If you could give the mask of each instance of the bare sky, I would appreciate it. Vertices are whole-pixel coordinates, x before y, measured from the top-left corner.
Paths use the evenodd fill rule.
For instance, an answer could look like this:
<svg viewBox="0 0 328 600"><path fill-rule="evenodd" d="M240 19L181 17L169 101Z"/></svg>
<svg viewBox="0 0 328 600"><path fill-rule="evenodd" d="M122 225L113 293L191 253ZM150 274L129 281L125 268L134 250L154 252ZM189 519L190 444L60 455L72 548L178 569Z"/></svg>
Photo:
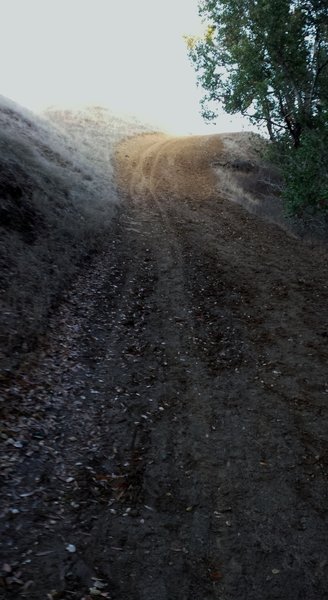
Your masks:
<svg viewBox="0 0 328 600"><path fill-rule="evenodd" d="M199 33L201 29L196 0L0 0L0 15L1 93L27 107L37 111L50 105L79 106L94 104L106 106L120 114L133 114L147 121L180 133L216 132L230 130L239 130L246 125L244 121L225 115L218 120L216 128L205 126L199 113L199 100L202 92L196 88L194 71L188 60L183 35Z"/></svg>

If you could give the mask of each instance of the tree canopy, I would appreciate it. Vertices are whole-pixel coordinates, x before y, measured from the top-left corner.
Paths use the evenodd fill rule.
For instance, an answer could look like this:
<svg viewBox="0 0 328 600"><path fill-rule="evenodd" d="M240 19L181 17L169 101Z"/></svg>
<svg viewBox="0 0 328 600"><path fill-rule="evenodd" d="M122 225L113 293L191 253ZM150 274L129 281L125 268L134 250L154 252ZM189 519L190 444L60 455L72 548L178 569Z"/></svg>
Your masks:
<svg viewBox="0 0 328 600"><path fill-rule="evenodd" d="M220 105L228 113L241 113L257 123L265 123L272 141L287 132L295 147L299 147L303 131L319 128L327 122L328 110L328 0L242 0L199 0L199 12L208 26L203 38L187 38L189 56L196 70L198 81L205 93L202 102L202 113L206 120L214 120Z"/></svg>

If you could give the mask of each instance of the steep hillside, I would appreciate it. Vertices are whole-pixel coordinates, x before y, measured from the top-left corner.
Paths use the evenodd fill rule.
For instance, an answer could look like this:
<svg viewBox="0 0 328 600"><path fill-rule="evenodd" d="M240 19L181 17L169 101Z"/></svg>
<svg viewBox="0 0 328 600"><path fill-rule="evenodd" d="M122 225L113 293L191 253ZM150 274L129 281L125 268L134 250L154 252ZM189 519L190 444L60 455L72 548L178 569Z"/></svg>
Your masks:
<svg viewBox="0 0 328 600"><path fill-rule="evenodd" d="M138 136L120 143L114 156L119 198L106 249L84 265L64 301L51 314L46 342L1 388L0 466L2 493L0 497L0 596L10 600L85 600L97 597L113 600L326 600L328 587L327 556L327 403L328 271L326 250L312 247L226 198L229 173L241 190L261 199L262 166L247 155L242 160L229 150L225 136L171 138L159 134ZM214 170L223 169L222 179Z"/></svg>
<svg viewBox="0 0 328 600"><path fill-rule="evenodd" d="M75 113L71 112L51 111L42 119L1 96L0 103L0 282L1 289L0 302L1 313L0 324L0 362L6 368L10 368L24 351L33 346L36 336L43 332L49 309L69 282L83 260L94 250L101 247L108 234L117 199L113 178L112 155L114 144L125 135L142 131L146 128L136 121L128 122L115 117L103 109L89 109Z"/></svg>

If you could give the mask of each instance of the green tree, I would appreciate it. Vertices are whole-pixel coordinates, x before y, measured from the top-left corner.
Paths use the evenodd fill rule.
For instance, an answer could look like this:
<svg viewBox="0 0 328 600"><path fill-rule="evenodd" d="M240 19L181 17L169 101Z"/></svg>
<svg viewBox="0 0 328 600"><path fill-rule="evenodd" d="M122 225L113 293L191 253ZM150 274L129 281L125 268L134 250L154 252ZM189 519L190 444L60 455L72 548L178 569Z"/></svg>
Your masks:
<svg viewBox="0 0 328 600"><path fill-rule="evenodd" d="M327 125L328 105L328 0L237 0L199 0L199 13L209 27L202 38L187 38L188 52L197 73L197 78L205 93L202 102L202 114L207 121L216 118L220 104L228 114L239 113L247 116L255 123L266 124L271 140L279 139L286 131L294 147L299 147L303 133L307 130L319 129Z"/></svg>

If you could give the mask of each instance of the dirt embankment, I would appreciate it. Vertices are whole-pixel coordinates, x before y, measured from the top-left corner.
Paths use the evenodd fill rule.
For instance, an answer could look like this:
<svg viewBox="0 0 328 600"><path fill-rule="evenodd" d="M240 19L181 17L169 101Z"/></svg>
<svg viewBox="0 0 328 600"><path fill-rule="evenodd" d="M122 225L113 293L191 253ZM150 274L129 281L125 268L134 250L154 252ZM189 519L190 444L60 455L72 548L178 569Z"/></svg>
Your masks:
<svg viewBox="0 0 328 600"><path fill-rule="evenodd" d="M81 278L51 324L52 333L32 368L26 369L6 391L5 425L2 431L4 487L1 527L4 565L0 582L4 598L63 599L89 600L97 595L114 600L282 600L327 600L327 554L327 357L328 315L326 254L308 248L273 225L265 223L225 199L210 166L213 160L221 160L221 137L177 139L145 135L120 144L116 157L117 180L123 203L113 225L108 249Z"/></svg>

